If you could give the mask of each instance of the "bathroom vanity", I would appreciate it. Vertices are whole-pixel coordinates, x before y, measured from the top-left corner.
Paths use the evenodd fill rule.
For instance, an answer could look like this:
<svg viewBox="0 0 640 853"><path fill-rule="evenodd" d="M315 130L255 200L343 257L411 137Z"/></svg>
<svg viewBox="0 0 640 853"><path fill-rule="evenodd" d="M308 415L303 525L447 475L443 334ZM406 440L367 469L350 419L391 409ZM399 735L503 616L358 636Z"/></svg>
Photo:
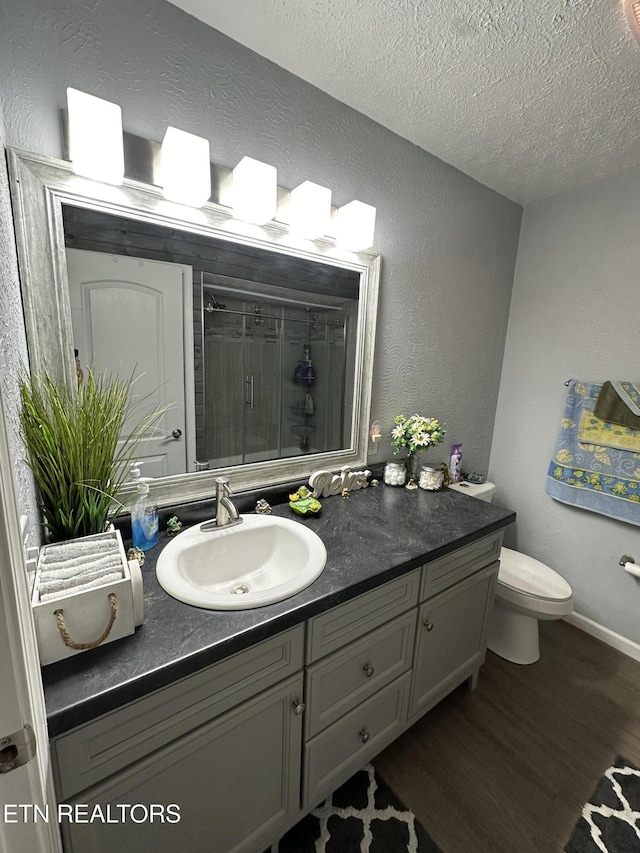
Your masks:
<svg viewBox="0 0 640 853"><path fill-rule="evenodd" d="M485 653L487 619L491 610L504 527L514 520L514 513L451 491L428 492L380 487L326 500L321 517L304 521L318 533L327 548L328 562L317 582L288 600L259 609L224 613L200 610L173 600L156 583L152 559L145 566L145 624L134 636L43 670L57 791L60 801L82 804L90 816L99 804L101 817L85 823L61 823L66 852L180 848L218 853L260 853L454 688L466 680L474 687ZM179 807L179 823L165 811L170 803ZM123 816L122 804L137 805ZM289 510L283 505L273 511L284 516Z"/></svg>

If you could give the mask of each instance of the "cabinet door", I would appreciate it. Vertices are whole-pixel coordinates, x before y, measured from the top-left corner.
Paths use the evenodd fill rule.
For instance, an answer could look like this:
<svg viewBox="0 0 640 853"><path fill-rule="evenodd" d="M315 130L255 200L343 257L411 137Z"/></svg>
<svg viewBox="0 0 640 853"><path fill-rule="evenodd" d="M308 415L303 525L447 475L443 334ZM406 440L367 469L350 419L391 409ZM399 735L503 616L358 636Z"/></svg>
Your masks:
<svg viewBox="0 0 640 853"><path fill-rule="evenodd" d="M80 823L61 820L66 850L76 853L110 853L114 851L181 850L198 853L251 853L267 846L293 823L299 810L302 718L294 712L294 704L302 698L302 675L297 675L168 745L75 798L81 813L89 822ZM178 809L165 810L172 803L179 808L180 822L169 822ZM123 810L123 804L136 808Z"/></svg>
<svg viewBox="0 0 640 853"><path fill-rule="evenodd" d="M499 564L497 562L420 605L419 611L409 715L410 721L425 712L444 696L478 669L485 658L487 621L493 603L495 584Z"/></svg>
<svg viewBox="0 0 640 853"><path fill-rule="evenodd" d="M246 649L172 684L55 738L52 742L52 752L57 773L56 789L59 799L66 801L172 742L299 672L303 662L304 626L299 625Z"/></svg>

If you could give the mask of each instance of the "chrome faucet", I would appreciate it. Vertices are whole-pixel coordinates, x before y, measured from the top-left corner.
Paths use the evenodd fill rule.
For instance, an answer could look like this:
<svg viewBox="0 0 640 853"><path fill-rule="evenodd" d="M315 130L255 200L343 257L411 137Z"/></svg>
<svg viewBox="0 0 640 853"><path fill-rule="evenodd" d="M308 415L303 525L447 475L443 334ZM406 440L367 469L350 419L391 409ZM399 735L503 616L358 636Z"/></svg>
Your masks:
<svg viewBox="0 0 640 853"><path fill-rule="evenodd" d="M200 529L204 531L237 525L243 521L239 514L237 509L230 498L232 491L230 487L228 477L219 477L215 479L216 487L216 516L215 521L206 522L200 525Z"/></svg>

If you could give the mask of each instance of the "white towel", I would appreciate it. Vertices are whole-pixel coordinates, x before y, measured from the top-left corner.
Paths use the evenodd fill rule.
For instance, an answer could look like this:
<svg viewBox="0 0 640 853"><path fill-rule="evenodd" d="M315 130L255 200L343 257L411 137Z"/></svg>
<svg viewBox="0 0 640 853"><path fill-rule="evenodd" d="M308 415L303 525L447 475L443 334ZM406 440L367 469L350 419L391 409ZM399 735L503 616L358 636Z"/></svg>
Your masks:
<svg viewBox="0 0 640 853"><path fill-rule="evenodd" d="M71 559L61 560L53 562L41 563L41 577L48 577L54 574L59 577L66 576L71 576L85 569L97 569L103 567L108 567L115 563L121 564L121 556L119 550L116 549L110 552Z"/></svg>
<svg viewBox="0 0 640 853"><path fill-rule="evenodd" d="M119 578L123 578L123 568L121 563L115 562L106 568L100 568L96 570L89 570L82 572L70 577L58 577L54 575L44 579L40 577L38 586L41 594L75 588L95 580L99 580L107 575L117 574Z"/></svg>
<svg viewBox="0 0 640 853"><path fill-rule="evenodd" d="M122 573L115 572L103 575L99 578L77 586L72 588L74 592L81 592L108 584L118 580L122 578ZM69 588L64 589L40 594L40 601L51 601L63 597Z"/></svg>
<svg viewBox="0 0 640 853"><path fill-rule="evenodd" d="M110 537L103 539L78 540L67 543L54 544L44 547L41 561L43 564L92 555L101 555L112 549L117 548L117 541Z"/></svg>

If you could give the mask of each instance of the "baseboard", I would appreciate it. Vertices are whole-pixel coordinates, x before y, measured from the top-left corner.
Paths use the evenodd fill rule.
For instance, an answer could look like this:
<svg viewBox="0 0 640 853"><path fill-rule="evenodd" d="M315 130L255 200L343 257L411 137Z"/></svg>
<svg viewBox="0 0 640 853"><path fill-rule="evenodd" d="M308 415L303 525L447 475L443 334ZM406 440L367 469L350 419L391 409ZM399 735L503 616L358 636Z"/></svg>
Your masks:
<svg viewBox="0 0 640 853"><path fill-rule="evenodd" d="M606 644L620 651L635 660L640 661L640 644L628 639L621 635L586 617L575 612L563 618L569 623L600 640Z"/></svg>

